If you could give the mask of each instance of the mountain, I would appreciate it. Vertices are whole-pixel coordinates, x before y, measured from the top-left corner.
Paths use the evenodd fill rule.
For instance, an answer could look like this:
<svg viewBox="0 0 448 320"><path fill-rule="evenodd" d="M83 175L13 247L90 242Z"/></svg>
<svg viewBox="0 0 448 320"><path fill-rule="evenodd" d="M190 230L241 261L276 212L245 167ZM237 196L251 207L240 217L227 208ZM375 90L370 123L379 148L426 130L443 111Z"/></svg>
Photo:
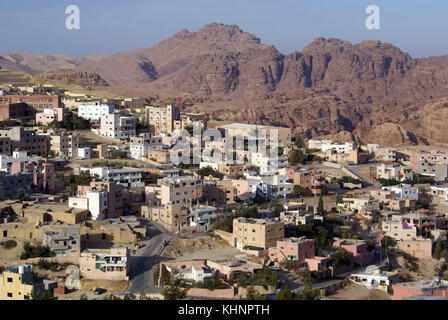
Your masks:
<svg viewBox="0 0 448 320"><path fill-rule="evenodd" d="M448 118L444 108L448 82L448 56L415 59L392 44L375 41L364 41L356 45L344 40L318 38L301 51L285 55L272 46L264 44L255 35L242 31L238 26L212 23L195 32L183 30L151 47L110 55L92 55L76 58L65 55L50 55L19 52L0 53L0 66L6 69L53 77L58 77L59 69L71 69L77 71L72 76L88 73L94 74L111 86L137 88L145 97L152 98L146 93L161 90L180 93L159 102L176 101L189 110L206 111L214 120L246 121L290 126L298 133L311 137L322 135L336 135L344 131L343 137L390 144L429 143L448 143L448 139L437 132L444 129L444 124ZM430 117L421 110L434 112L439 117L429 121ZM198 98L185 97L186 93Z"/></svg>
<svg viewBox="0 0 448 320"><path fill-rule="evenodd" d="M98 75L99 74L94 73L78 71L71 69L58 69L56 70L47 72L40 74L40 78L41 77L45 79L49 79L67 82L67 83L79 85L84 86L109 86L107 82Z"/></svg>

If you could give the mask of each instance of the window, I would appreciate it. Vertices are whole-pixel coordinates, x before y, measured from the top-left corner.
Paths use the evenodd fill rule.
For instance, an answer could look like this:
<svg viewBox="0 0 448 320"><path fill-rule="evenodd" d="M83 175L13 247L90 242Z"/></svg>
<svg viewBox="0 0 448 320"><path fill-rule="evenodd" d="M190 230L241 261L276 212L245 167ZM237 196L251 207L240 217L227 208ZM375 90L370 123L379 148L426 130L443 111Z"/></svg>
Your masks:
<svg viewBox="0 0 448 320"><path fill-rule="evenodd" d="M13 294L9 292L7 294L8 297L12 298L13 296Z"/></svg>
<svg viewBox="0 0 448 320"><path fill-rule="evenodd" d="M13 279L9 277L7 278L7 282L8 282L12 283L13 281Z"/></svg>

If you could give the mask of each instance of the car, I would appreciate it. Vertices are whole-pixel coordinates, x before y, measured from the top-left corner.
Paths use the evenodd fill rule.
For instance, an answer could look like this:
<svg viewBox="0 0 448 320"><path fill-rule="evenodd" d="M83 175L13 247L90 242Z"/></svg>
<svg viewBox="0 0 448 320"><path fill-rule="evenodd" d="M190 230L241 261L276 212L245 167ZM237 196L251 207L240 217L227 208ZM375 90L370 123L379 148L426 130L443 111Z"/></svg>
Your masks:
<svg viewBox="0 0 448 320"><path fill-rule="evenodd" d="M280 268L273 266L269 266L269 270L270 269L273 271L280 271Z"/></svg>
<svg viewBox="0 0 448 320"><path fill-rule="evenodd" d="M97 295L99 295L104 294L107 290L103 288L97 288L94 290L94 294Z"/></svg>

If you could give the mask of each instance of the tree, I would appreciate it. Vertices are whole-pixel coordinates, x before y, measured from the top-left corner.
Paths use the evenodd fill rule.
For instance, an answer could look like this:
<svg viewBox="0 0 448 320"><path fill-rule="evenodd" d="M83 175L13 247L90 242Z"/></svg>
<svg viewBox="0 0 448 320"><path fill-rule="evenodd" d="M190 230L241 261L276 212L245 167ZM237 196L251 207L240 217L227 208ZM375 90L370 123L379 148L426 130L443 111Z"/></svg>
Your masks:
<svg viewBox="0 0 448 320"><path fill-rule="evenodd" d="M300 163L304 163L306 159L306 158L303 151L301 150L291 150L288 154L288 160L290 165L296 165Z"/></svg>
<svg viewBox="0 0 448 320"><path fill-rule="evenodd" d="M387 249L391 247L395 246L395 240L392 238L388 236L384 236L382 240L381 238L381 244L383 248Z"/></svg>
<svg viewBox="0 0 448 320"><path fill-rule="evenodd" d="M29 194L23 189L19 189L17 192L16 198L21 201L28 201L29 199Z"/></svg>
<svg viewBox="0 0 448 320"><path fill-rule="evenodd" d="M337 268L343 265L349 266L351 264L352 254L346 250L342 248L340 248L335 254L331 256L331 260L334 266Z"/></svg>
<svg viewBox="0 0 448 320"><path fill-rule="evenodd" d="M381 215L380 211L376 210L373 210L371 213L372 219L372 223L379 223L382 215Z"/></svg>
<svg viewBox="0 0 448 320"><path fill-rule="evenodd" d="M325 213L323 199L321 194L319 197L319 199L317 208L317 212L319 215L323 215Z"/></svg>
<svg viewBox="0 0 448 320"><path fill-rule="evenodd" d="M293 292L288 288L282 288L278 293L275 298L275 300L295 300L295 293Z"/></svg>
<svg viewBox="0 0 448 320"><path fill-rule="evenodd" d="M338 194L337 196L336 194L336 205L340 203L343 203L343 196Z"/></svg>
<svg viewBox="0 0 448 320"><path fill-rule="evenodd" d="M438 259L437 260L441 259L442 255L442 246L440 238L439 237L436 241L436 243L434 253L434 259Z"/></svg>
<svg viewBox="0 0 448 320"><path fill-rule="evenodd" d="M233 230L233 222L231 218L227 216L222 216L218 217L213 225L213 229L221 230L226 232L230 232L230 234Z"/></svg>
<svg viewBox="0 0 448 320"><path fill-rule="evenodd" d="M282 204L278 201L272 201L268 204L268 208L272 209L271 210L271 213L273 217L279 217L281 212L285 209L284 208Z"/></svg>
<svg viewBox="0 0 448 320"><path fill-rule="evenodd" d="M302 187L299 185L294 185L292 194L293 194L294 197L300 197L302 192Z"/></svg>
<svg viewBox="0 0 448 320"><path fill-rule="evenodd" d="M301 295L301 300L315 300L317 296L317 291L312 289L313 282L312 277L310 271L307 269L300 274L301 278L301 282L304 284L304 288Z"/></svg>
<svg viewBox="0 0 448 320"><path fill-rule="evenodd" d="M247 288L246 295L246 300L259 300L261 299L261 295L255 290L254 286L250 286Z"/></svg>
<svg viewBox="0 0 448 320"><path fill-rule="evenodd" d="M295 136L295 140L294 144L299 148L305 148L305 143L302 137L303 136L297 135Z"/></svg>
<svg viewBox="0 0 448 320"><path fill-rule="evenodd" d="M182 300L186 298L189 288L186 288L187 284L185 279L179 273L177 269L173 268L169 274L165 279L163 283L164 287L162 291L162 295L163 295L165 300Z"/></svg>
<svg viewBox="0 0 448 320"><path fill-rule="evenodd" d="M220 172L214 170L212 167L208 166L206 167L204 167L198 170L197 173L199 175L202 177L206 176L210 176L210 175L216 178L222 178L223 176L223 174L219 173Z"/></svg>
<svg viewBox="0 0 448 320"><path fill-rule="evenodd" d="M80 300L88 300L88 298L86 294L84 293L80 295Z"/></svg>
<svg viewBox="0 0 448 320"><path fill-rule="evenodd" d="M32 300L51 300L51 295L50 290L46 290L43 292L37 292L33 289L31 292L31 296Z"/></svg>

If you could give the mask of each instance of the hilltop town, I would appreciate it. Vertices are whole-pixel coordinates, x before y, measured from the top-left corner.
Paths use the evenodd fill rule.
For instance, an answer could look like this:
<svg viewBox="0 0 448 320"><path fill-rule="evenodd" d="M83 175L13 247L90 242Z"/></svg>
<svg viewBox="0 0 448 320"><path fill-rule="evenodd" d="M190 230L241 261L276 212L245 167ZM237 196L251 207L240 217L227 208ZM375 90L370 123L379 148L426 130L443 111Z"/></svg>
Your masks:
<svg viewBox="0 0 448 320"><path fill-rule="evenodd" d="M0 71L0 300L46 299L73 300L111 299L323 299L382 300L423 299L448 296L448 240L448 153L442 146L390 146L371 143L341 142L323 137L310 139L293 133L290 127L212 120L206 112L188 112L175 104L155 105L141 97L104 95L81 86L58 85L41 79L37 84L21 73Z"/></svg>

